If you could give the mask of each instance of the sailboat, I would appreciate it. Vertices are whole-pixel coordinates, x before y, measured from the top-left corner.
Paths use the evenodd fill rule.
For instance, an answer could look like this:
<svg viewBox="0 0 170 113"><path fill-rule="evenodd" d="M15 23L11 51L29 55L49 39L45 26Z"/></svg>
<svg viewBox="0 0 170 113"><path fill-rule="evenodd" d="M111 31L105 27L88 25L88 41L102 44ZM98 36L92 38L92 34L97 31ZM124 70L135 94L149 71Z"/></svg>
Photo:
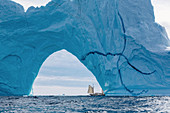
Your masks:
<svg viewBox="0 0 170 113"><path fill-rule="evenodd" d="M88 88L88 94L89 92L90 96L105 96L104 92L103 91L102 89L102 93L94 93L94 85L93 88L90 84Z"/></svg>

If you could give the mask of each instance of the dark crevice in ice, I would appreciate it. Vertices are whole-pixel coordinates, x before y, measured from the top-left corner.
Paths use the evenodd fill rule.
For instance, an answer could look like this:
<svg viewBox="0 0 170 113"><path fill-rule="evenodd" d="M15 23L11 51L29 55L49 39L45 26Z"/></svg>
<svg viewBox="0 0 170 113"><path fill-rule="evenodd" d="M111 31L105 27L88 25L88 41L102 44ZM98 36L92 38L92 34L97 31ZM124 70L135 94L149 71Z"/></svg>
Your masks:
<svg viewBox="0 0 170 113"><path fill-rule="evenodd" d="M90 52L86 54L86 55L81 58L82 61L86 60L87 57L92 54L96 54L107 57L107 56L111 55L109 56L120 56L121 57L122 55L123 59L124 57L127 62L129 66L130 66L138 72L145 75L149 75L154 73L155 71L149 73L143 72L135 67L135 66L131 64L126 56L121 53L114 53L116 54L111 53L107 53L105 54L101 52L97 51L92 51L94 52ZM119 61L119 60L118 59L118 61Z"/></svg>
<svg viewBox="0 0 170 113"><path fill-rule="evenodd" d="M119 75L122 86L130 93L133 95L139 95L145 93L147 93L148 90L142 90L142 91L138 93L134 93L134 91L129 89L124 83L123 81L121 72L119 64L120 60L121 57L125 58L125 59L130 67L131 67L136 71L144 75L150 75L154 73L155 72L157 71L155 69L154 71L149 73L145 72L143 72L130 63L127 57L123 54L126 48L126 37L125 32L126 32L124 24L123 19L118 11L118 15L120 19L120 23L121 22L124 35L123 34L124 41L124 45L123 49L121 53L114 53L114 54L109 52L109 53L104 54L104 53L97 51L93 51L88 53L84 56L83 56L81 60L86 60L86 59L89 55L94 54L92 55L96 54L107 57L107 56L111 55L109 56L119 56L117 63L117 68Z"/></svg>
<svg viewBox="0 0 170 113"><path fill-rule="evenodd" d="M124 55L123 54L126 48L126 37L125 33L126 33L124 22L122 17L120 13L119 12L118 10L118 15L120 19L120 21L122 25L123 32L124 42L124 46L122 52L122 57L123 55L126 60L129 66L130 66L138 72L145 75L150 75L156 71L155 69L154 71L149 73L143 72L142 71L138 69L130 63L126 56ZM117 62L117 67L119 74L121 82L121 83L127 91L133 95L140 95L141 94L149 92L147 91L149 90L142 90L142 91L138 93L134 93L134 91L129 89L130 88L127 88L123 81L122 76L119 65L121 55L120 57L119 55L119 58Z"/></svg>
<svg viewBox="0 0 170 113"><path fill-rule="evenodd" d="M129 66L130 66L138 72L145 75L150 75L156 72L156 70L153 71L148 73L147 72L143 72L135 67L135 66L131 64L126 56L122 54L121 56L123 56L126 60Z"/></svg>
<svg viewBox="0 0 170 113"><path fill-rule="evenodd" d="M81 58L81 60L86 60L87 56L91 55L92 54L96 54L101 55L107 57L108 55L112 56L121 55L123 53L117 53L115 54L111 53L107 53L105 54L101 52L97 51L93 51L86 54L86 55Z"/></svg>
<svg viewBox="0 0 170 113"><path fill-rule="evenodd" d="M92 54L96 54L101 55L107 57L108 55L113 56L119 56L119 58L117 62L117 67L120 78L121 83L126 90L133 95L139 95L143 93L146 93L147 91L148 90L143 90L139 93L132 93L135 91L128 89L130 88L127 88L123 81L122 76L119 65L120 60L121 56L126 59L127 62L129 66L130 66L135 70L140 73L146 75L150 75L154 73L155 72L157 71L154 71L149 73L143 72L135 67L135 66L131 64L126 56L121 53L114 53L116 54L110 53L106 53L106 54L96 51L94 51L92 52L87 53L84 57L83 56L81 60L86 60L87 57Z"/></svg>

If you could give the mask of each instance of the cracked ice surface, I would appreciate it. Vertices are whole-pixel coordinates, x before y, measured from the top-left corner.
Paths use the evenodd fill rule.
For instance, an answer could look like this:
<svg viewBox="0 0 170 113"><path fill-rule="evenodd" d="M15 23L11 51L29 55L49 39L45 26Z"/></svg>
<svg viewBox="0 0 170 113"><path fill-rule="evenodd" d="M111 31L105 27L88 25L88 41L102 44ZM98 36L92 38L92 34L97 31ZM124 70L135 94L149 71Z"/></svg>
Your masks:
<svg viewBox="0 0 170 113"><path fill-rule="evenodd" d="M72 1L68 0L53 0L44 7L37 8L31 7L25 13L22 6L9 0L0 0L0 46L1 50L0 55L0 95L29 95L33 82L36 77L41 66L47 57L53 53L62 49L65 49L76 56L94 75L104 91L106 95L170 95L170 51L166 49L170 46L170 42L164 28L155 22L153 10L150 0L142 0L138 1L134 0L84 0L85 1L76 0Z"/></svg>

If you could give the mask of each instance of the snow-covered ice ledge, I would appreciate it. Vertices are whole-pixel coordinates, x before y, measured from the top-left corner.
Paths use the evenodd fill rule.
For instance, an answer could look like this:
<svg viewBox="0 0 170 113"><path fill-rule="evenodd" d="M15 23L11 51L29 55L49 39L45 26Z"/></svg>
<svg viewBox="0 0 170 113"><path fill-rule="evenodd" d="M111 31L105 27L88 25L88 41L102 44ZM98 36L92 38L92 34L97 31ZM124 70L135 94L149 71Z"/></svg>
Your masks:
<svg viewBox="0 0 170 113"><path fill-rule="evenodd" d="M106 95L131 95L135 96L140 95L170 95L170 51L166 48L170 47L170 42L164 28L155 22L153 10L150 0L72 0L53 0L44 7L37 8L31 7L25 13L22 6L9 0L0 0L0 46L1 50L0 55L0 95L28 95L30 92L34 81L42 64L48 56L57 51L65 49L76 56L94 75L104 91Z"/></svg>

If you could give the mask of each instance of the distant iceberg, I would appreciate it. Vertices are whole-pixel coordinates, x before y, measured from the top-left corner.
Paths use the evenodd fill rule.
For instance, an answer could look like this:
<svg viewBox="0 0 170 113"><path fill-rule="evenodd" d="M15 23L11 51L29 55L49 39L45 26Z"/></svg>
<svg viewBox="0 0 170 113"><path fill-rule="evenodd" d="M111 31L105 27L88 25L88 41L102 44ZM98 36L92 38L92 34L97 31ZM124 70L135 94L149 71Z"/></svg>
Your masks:
<svg viewBox="0 0 170 113"><path fill-rule="evenodd" d="M170 41L164 28L155 22L153 7L150 0L68 0L53 0L46 5L39 8L30 7L25 13L23 6L9 0L0 0L0 82L0 95L29 95L34 81L42 64L48 56L57 51L64 49L68 51L74 55L93 73L106 95L131 95L135 96L140 95L170 95L170 49L166 49L170 47Z"/></svg>

